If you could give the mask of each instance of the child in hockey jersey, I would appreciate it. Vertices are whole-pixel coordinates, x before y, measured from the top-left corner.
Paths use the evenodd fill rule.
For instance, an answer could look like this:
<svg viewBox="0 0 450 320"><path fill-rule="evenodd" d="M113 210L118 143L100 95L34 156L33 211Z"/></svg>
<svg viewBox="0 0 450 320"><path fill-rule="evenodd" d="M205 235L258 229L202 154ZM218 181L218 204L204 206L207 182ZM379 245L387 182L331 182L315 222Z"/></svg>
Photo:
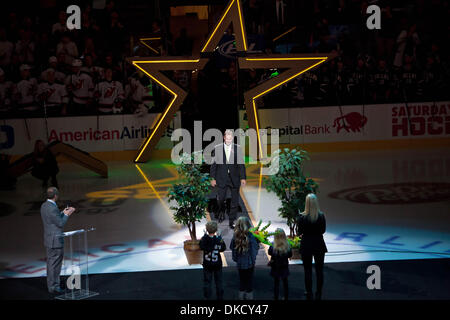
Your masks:
<svg viewBox="0 0 450 320"><path fill-rule="evenodd" d="M213 221L209 221L206 225L206 229L207 233L200 239L200 247L203 251L203 264L204 286L204 295L205 299L211 299L211 289L213 276L215 282L217 299L222 301L223 297L222 272L222 261L220 253L226 250L226 246L221 237L216 235L217 229L217 222Z"/></svg>

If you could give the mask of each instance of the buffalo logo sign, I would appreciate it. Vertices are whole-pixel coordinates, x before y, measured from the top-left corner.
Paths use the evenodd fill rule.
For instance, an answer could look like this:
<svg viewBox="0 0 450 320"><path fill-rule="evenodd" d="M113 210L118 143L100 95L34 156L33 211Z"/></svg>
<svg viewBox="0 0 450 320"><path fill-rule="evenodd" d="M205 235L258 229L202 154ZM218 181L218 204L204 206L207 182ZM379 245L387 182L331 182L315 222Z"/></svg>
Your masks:
<svg viewBox="0 0 450 320"><path fill-rule="evenodd" d="M332 127L336 127L337 133L339 133L341 129L345 129L348 133L350 131L349 130L353 132L360 132L361 129L366 125L367 121L367 117L357 112L351 112L335 119Z"/></svg>

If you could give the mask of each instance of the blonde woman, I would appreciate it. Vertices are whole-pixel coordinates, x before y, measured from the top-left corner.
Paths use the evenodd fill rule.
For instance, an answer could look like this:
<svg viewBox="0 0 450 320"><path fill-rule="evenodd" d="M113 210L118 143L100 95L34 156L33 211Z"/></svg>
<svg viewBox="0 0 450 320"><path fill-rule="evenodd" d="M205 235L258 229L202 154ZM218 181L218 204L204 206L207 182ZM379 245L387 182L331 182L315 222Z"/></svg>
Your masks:
<svg viewBox="0 0 450 320"><path fill-rule="evenodd" d="M278 300L279 293L280 279L284 280L283 281L284 295L284 299L288 301L288 287L289 265L289 258L292 257L292 251L287 240L286 234L282 228L278 228L274 236L274 240L273 245L269 247L268 253L271 257L270 263L271 269L270 273L274 280L274 299Z"/></svg>
<svg viewBox="0 0 450 320"><path fill-rule="evenodd" d="M246 217L239 217L236 223L234 234L230 244L230 248L232 252L232 258L237 264L239 275L240 284L239 289L239 299L242 300L246 299L251 301L253 298L253 276L255 263L259 248L259 245L256 239L250 231L251 225L249 219Z"/></svg>
<svg viewBox="0 0 450 320"><path fill-rule="evenodd" d="M300 251L302 257L305 274L305 285L307 300L313 300L312 285L312 259L314 258L317 282L316 301L321 299L323 283L323 272L324 258L327 248L322 235L326 232L326 222L324 214L320 211L317 196L314 194L309 194L306 196L305 207L305 211L299 215L297 226L297 234L302 236Z"/></svg>

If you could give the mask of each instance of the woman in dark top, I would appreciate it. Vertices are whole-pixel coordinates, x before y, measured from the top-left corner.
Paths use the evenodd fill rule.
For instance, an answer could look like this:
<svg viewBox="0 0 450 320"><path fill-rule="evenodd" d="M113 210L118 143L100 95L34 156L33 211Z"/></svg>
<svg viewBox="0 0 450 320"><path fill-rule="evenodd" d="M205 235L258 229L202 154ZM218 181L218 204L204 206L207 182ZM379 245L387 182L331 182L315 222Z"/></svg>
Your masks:
<svg viewBox="0 0 450 320"><path fill-rule="evenodd" d="M46 146L42 140L37 140L35 144L33 155L33 167L31 173L34 177L43 181L42 184L46 189L48 182L49 178L51 178L51 182L54 187L58 188L56 176L59 171L56 159L50 150Z"/></svg>
<svg viewBox="0 0 450 320"><path fill-rule="evenodd" d="M302 236L300 251L302 257L305 275L305 285L307 300L313 300L312 285L312 258L314 258L317 282L316 299L321 300L323 281L323 272L324 258L327 248L322 235L326 232L326 222L324 214L320 212L317 197L313 194L308 194L306 198L305 207L305 211L299 215L297 226L297 234Z"/></svg>
<svg viewBox="0 0 450 320"><path fill-rule="evenodd" d="M286 234L282 228L278 228L275 233L273 245L269 247L268 253L271 257L270 263L271 269L270 273L274 280L274 299L278 301L280 280L281 278L283 282L284 292L284 299L288 301L288 287L289 265L289 258L292 257L292 251L287 240Z"/></svg>

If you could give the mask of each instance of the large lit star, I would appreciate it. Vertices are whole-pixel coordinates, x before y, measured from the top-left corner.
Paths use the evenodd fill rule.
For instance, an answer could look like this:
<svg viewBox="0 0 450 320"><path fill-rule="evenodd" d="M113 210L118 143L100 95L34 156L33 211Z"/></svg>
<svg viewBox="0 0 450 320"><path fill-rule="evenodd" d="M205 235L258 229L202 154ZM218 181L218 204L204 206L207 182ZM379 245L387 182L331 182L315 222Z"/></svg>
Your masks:
<svg viewBox="0 0 450 320"><path fill-rule="evenodd" d="M134 162L146 162L150 155L151 150L155 147L176 113L179 109L187 95L187 92L159 71L166 70L195 70L202 69L206 63L208 59L200 58L195 59L183 57L154 57L150 58L133 58L131 61L132 64L155 82L157 83L171 94L172 98L162 114L156 120L150 134L141 145Z"/></svg>
<svg viewBox="0 0 450 320"><path fill-rule="evenodd" d="M321 54L311 55L295 54L281 55L277 54L269 55L250 55L247 51L248 47L242 10L241 0L230 0L224 12L208 37L200 52L201 58L172 57L131 58L127 60L174 96L156 123L150 134L139 149L135 162L144 162L148 160L151 150L154 148L187 95L185 91L161 73L161 70L201 70L209 59L201 57L206 54L214 52L225 31L232 23L234 32L236 49L239 53L238 66L242 69L258 69L278 68L287 70L244 93L245 106L250 127L257 131L259 158L264 158L262 144L259 130L260 128L258 114L257 99L300 75L324 62L332 56L328 54Z"/></svg>

